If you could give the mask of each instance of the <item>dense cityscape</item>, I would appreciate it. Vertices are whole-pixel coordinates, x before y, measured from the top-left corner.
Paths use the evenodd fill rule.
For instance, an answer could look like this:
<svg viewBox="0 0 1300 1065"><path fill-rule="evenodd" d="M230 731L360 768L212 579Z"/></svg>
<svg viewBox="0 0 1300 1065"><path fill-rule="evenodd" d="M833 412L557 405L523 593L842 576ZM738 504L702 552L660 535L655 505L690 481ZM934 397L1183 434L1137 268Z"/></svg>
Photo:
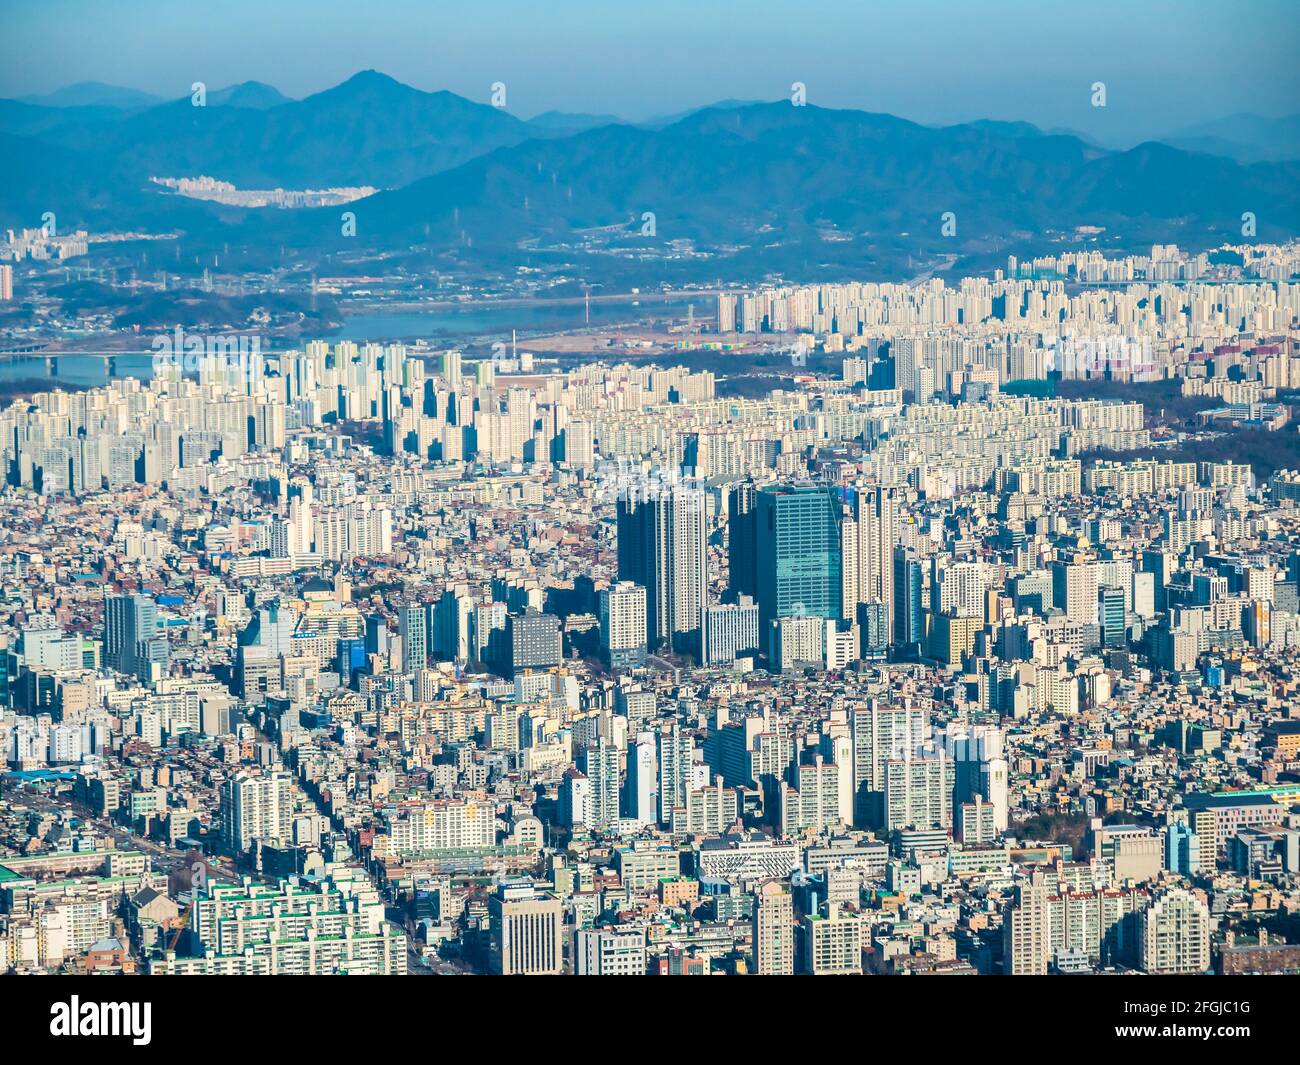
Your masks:
<svg viewBox="0 0 1300 1065"><path fill-rule="evenodd" d="M484 1051L500 1026L499 998L404 978L423 976L842 976L790 1010L755 1007L754 985L731 979L710 1002L686 1004L660 981L630 1000L624 984L530 983L506 1005L529 1052L587 1053L646 1028L691 1055L807 1056L831 1017L862 1018L871 1052L902 1031L911 1050L966 1058L979 1043L1055 1059L1147 1044L1294 1045L1296 1016L1284 978L1300 970L1300 28L1289 0L1090 1L747 0L746 4L284 0L187 6L166 0L0 2L0 969L3 995L9 1056L38 1062L85 1054L223 1055L245 1045L274 1060ZM968 976L957 999L899 977ZM592 1037L571 1022L595 1015L618 1026Z"/></svg>
<svg viewBox="0 0 1300 1065"><path fill-rule="evenodd" d="M564 370L513 345L488 358L340 340L266 355L234 336L154 345L153 374L78 391L40 390L0 411L6 479L0 549L0 736L8 765L0 817L0 960L14 972L266 974L567 973L590 975L1293 972L1299 969L1300 851L1300 472L1160 456L1178 437L1251 425L1293 436L1285 394L1300 387L1300 248L1243 244L1208 257L1156 246L1147 257L1050 257L956 283L787 285L724 293L683 344L726 354L779 338L791 383L757 395L721 395L711 371L604 359ZM1213 400L1188 432L1173 432L1136 400L1067 397L1025 386L1101 378Z"/></svg>

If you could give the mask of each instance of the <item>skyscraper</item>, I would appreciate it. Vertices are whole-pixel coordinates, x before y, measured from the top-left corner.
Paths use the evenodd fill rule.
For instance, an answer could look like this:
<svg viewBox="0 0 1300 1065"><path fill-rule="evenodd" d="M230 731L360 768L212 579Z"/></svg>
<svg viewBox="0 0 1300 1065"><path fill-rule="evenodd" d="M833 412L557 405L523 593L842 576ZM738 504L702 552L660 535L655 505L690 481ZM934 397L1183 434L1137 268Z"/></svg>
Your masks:
<svg viewBox="0 0 1300 1065"><path fill-rule="evenodd" d="M586 826L592 829L606 829L619 819L619 756L618 749L601 738L592 746L587 747L578 757L578 766L589 782L590 792L590 808Z"/></svg>
<svg viewBox="0 0 1300 1065"><path fill-rule="evenodd" d="M625 806L626 815L645 824L654 824L658 818L658 794L659 782L656 734L652 732L642 732L637 735L634 743L629 744L627 759L626 799Z"/></svg>
<svg viewBox="0 0 1300 1065"><path fill-rule="evenodd" d="M756 514L757 502L757 490L752 481L744 481L732 487L728 495L728 589L731 596L737 598L742 595L757 596Z"/></svg>
<svg viewBox="0 0 1300 1065"><path fill-rule="evenodd" d="M685 806L690 785L695 746L691 733L683 732L675 720L668 729L659 733L657 742L659 779L658 796L660 823L670 824L674 807Z"/></svg>
<svg viewBox="0 0 1300 1065"><path fill-rule="evenodd" d="M668 645L675 649L698 653L702 614L708 600L707 551L707 519L704 494L701 488L687 485L658 485L626 492L617 501L617 547L619 580L641 585L646 591L646 637L651 647Z"/></svg>
<svg viewBox="0 0 1300 1065"><path fill-rule="evenodd" d="M516 674L528 669L542 669L558 666L562 659L562 639L559 620L556 616L530 609L521 615L510 615L507 620L507 640L510 651L509 669Z"/></svg>
<svg viewBox="0 0 1300 1065"><path fill-rule="evenodd" d="M1172 888L1150 903L1139 915L1139 932L1142 968L1149 974L1199 974L1209 970L1211 955L1210 945L1211 923L1208 907L1201 896L1182 888Z"/></svg>
<svg viewBox="0 0 1300 1065"><path fill-rule="evenodd" d="M801 922L802 944L801 970L807 975L833 975L860 974L862 970L862 932L863 920L858 914L845 910L837 901L829 901L824 913L807 913Z"/></svg>
<svg viewBox="0 0 1300 1065"><path fill-rule="evenodd" d="M886 763L892 759L899 759L916 750L925 742L928 726L926 711L922 707L873 701L867 705L854 708L849 713L850 734L852 743L852 771L855 823L862 827L882 821Z"/></svg>
<svg viewBox="0 0 1300 1065"><path fill-rule="evenodd" d="M1004 753L1004 734L997 725L950 723L944 731L944 747L954 764L954 803L959 804L978 798L992 807L993 828L995 832L1005 832L1009 823L1009 769Z"/></svg>
<svg viewBox="0 0 1300 1065"><path fill-rule="evenodd" d="M885 827L887 831L909 828L951 828L955 774L953 762L941 748L932 754L913 756L908 752L903 758L887 761L884 767L885 785L884 789Z"/></svg>
<svg viewBox="0 0 1300 1065"><path fill-rule="evenodd" d="M122 673L133 675L147 682L166 670L168 655L167 639L158 634L157 607L153 598L143 595L109 596L105 601L103 658L105 665Z"/></svg>
<svg viewBox="0 0 1300 1065"><path fill-rule="evenodd" d="M1126 620L1125 597L1123 589L1108 585L1103 585L1098 589L1097 598L1098 621L1103 645L1109 647L1126 645Z"/></svg>
<svg viewBox="0 0 1300 1065"><path fill-rule="evenodd" d="M844 617L858 618L857 607L875 603L883 604L887 618L893 616L893 551L898 542L897 501L893 489L878 486L852 490L850 497L850 516L843 521L843 541L845 588Z"/></svg>
<svg viewBox="0 0 1300 1065"><path fill-rule="evenodd" d="M425 668L428 661L428 639L427 612L424 606L418 603L411 603L402 606L399 610L399 632L402 642L402 664L404 672L412 672Z"/></svg>
<svg viewBox="0 0 1300 1065"><path fill-rule="evenodd" d="M731 664L739 655L756 653L760 643L758 620L758 607L749 595L741 595L737 602L710 606L704 612L703 644L705 649L702 658L703 664Z"/></svg>
<svg viewBox="0 0 1300 1065"><path fill-rule="evenodd" d="M920 562L905 547L897 546L894 551L894 644L900 646L905 654L916 654L924 638L923 593L923 574Z"/></svg>
<svg viewBox="0 0 1300 1065"><path fill-rule="evenodd" d="M1069 620L1081 624L1095 624L1098 598L1097 566L1092 562L1087 560L1059 560L1052 563L1053 605L1064 611Z"/></svg>
<svg viewBox="0 0 1300 1065"><path fill-rule="evenodd" d="M440 660L464 662L469 658L471 621L474 605L473 598L459 589L447 588L431 610L432 619L430 647L431 653Z"/></svg>
<svg viewBox="0 0 1300 1065"><path fill-rule="evenodd" d="M774 618L804 616L835 619L841 616L843 590L841 576L841 508L834 485L800 484L766 486L758 492L756 542L758 599L760 611L760 633L767 633Z"/></svg>
<svg viewBox="0 0 1300 1065"><path fill-rule="evenodd" d="M223 783L220 793L223 842L235 854L247 852L256 842L287 844L291 842L290 829L292 814L292 776L283 770L262 774L240 772Z"/></svg>

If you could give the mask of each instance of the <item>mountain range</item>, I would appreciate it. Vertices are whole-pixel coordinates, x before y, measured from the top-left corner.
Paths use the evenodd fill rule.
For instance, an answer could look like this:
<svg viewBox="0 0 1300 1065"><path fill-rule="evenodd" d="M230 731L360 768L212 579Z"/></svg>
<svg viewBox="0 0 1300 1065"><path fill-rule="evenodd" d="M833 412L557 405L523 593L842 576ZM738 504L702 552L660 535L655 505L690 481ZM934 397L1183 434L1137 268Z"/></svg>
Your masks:
<svg viewBox="0 0 1300 1065"><path fill-rule="evenodd" d="M0 173L0 225L38 225L42 211L55 210L63 230L76 226L182 231L188 247L277 244L329 254L364 248L507 259L519 250L581 249L596 243L624 254L664 254L678 238L706 251L710 277L762 268L796 249L804 261L893 261L913 253L970 257L1076 240L1078 227L1100 227L1107 247L1171 241L1197 248L1240 237L1243 212L1256 216L1258 239L1280 239L1300 233L1300 127L1295 119L1199 126L1167 142L1110 151L1070 133L1042 131L1029 123L984 121L934 128L886 114L734 100L635 125L606 114L544 113L529 121L447 92L420 91L374 71L365 71L328 90L295 101L256 81L209 92L203 108L183 99L156 103L108 86L73 86L47 97L0 101L0 148L10 162ZM175 196L148 180L203 174L252 189L371 185L384 191L346 206L356 217L355 237L341 236L338 207L309 210L237 209ZM955 236L941 231L946 212L952 212Z"/></svg>

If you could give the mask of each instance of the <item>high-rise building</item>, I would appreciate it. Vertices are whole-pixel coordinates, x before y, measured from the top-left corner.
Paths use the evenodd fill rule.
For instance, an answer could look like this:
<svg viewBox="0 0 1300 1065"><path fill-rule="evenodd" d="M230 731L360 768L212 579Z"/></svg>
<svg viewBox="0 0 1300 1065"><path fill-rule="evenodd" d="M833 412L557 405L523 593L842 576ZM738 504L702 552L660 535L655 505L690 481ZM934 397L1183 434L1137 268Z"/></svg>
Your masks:
<svg viewBox="0 0 1300 1065"><path fill-rule="evenodd" d="M728 588L732 597L757 596L757 547L756 543L757 489L751 480L734 485L728 495Z"/></svg>
<svg viewBox="0 0 1300 1065"><path fill-rule="evenodd" d="M585 823L587 828L598 830L609 828L619 819L619 796L620 786L619 753L617 748L602 738L579 754L577 761L578 767L589 781L589 812Z"/></svg>
<svg viewBox="0 0 1300 1065"><path fill-rule="evenodd" d="M736 318L737 298L734 294L720 293L717 299L717 333L730 333L736 330Z"/></svg>
<svg viewBox="0 0 1300 1065"><path fill-rule="evenodd" d="M686 805L688 790L691 786L695 747L693 736L681 729L675 720L670 727L657 734L657 749L659 774L658 797L660 822L665 825L671 823L673 808Z"/></svg>
<svg viewBox="0 0 1300 1065"><path fill-rule="evenodd" d="M1141 944L1141 962L1144 972L1155 974L1197 974L1206 972L1210 966L1211 919L1208 907L1201 896L1185 889L1172 887L1154 900L1139 914L1139 936Z"/></svg>
<svg viewBox="0 0 1300 1065"><path fill-rule="evenodd" d="M622 581L611 587L600 591L598 601L602 656L611 669L633 668L644 664L647 650L647 631L646 588L629 581Z"/></svg>
<svg viewBox="0 0 1300 1065"><path fill-rule="evenodd" d="M1126 619L1125 596L1123 589L1108 585L1103 585L1097 591L1097 621L1100 629L1102 645L1109 647L1123 647L1126 643Z"/></svg>
<svg viewBox="0 0 1300 1065"><path fill-rule="evenodd" d="M425 668L428 663L428 642L427 612L423 604L412 603L401 606L398 612L399 632L402 642L402 667L404 672L414 672Z"/></svg>
<svg viewBox="0 0 1300 1065"><path fill-rule="evenodd" d="M431 655L441 661L466 662L469 657L474 600L468 594L453 588L447 588L432 607L431 646Z"/></svg>
<svg viewBox="0 0 1300 1065"><path fill-rule="evenodd" d="M1004 914L1004 972L1010 975L1041 975L1060 965L1066 957L1086 958L1088 967L1104 964L1133 964L1141 961L1139 912L1149 903L1147 893L1135 888L1098 888L1080 884L1071 887L1056 875L1036 869L1027 880L1017 883L1014 896Z"/></svg>
<svg viewBox="0 0 1300 1065"><path fill-rule="evenodd" d="M1054 899L1051 890L1042 877L1035 877L1016 886L1014 901L1008 906L1004 919L1004 972L1009 975L1045 975L1053 958L1052 911Z"/></svg>
<svg viewBox="0 0 1300 1065"><path fill-rule="evenodd" d="M1009 820L1009 768L1004 753L1004 736L1002 730L993 725L950 724L944 731L944 749L954 764L954 801L959 805L977 798L991 807L994 831L999 833L1007 831Z"/></svg>
<svg viewBox="0 0 1300 1065"><path fill-rule="evenodd" d="M512 615L507 618L506 638L510 651L509 669L512 673L517 674L529 669L547 669L559 665L563 656L560 623L556 616L530 609L521 615Z"/></svg>
<svg viewBox="0 0 1300 1065"><path fill-rule="evenodd" d="M863 920L857 914L846 910L836 901L826 903L825 913L808 913L802 920L801 971L809 975L856 975L862 972L862 948Z"/></svg>
<svg viewBox="0 0 1300 1065"><path fill-rule="evenodd" d="M794 771L794 787L784 783L780 788L778 817L783 837L795 837L808 828L820 833L845 823L851 815L851 810L844 810L842 778L847 780L851 768L824 759L819 753L810 764L799 764Z"/></svg>
<svg viewBox="0 0 1300 1065"><path fill-rule="evenodd" d="M759 647L759 607L749 595L741 595L736 603L710 605L704 612L703 640L704 652L702 658L704 665L732 664L738 656L757 654Z"/></svg>
<svg viewBox="0 0 1300 1065"><path fill-rule="evenodd" d="M668 646L698 654L703 611L708 602L707 541L708 526L704 490L685 484L656 486L625 492L617 502L618 579L641 585L646 591L646 637L650 647Z"/></svg>
<svg viewBox="0 0 1300 1065"><path fill-rule="evenodd" d="M884 768L885 784L884 788L885 830L892 831L907 828L951 828L953 824L953 793L955 774L954 764L941 748L931 755L919 756L908 755L886 762Z"/></svg>
<svg viewBox="0 0 1300 1065"><path fill-rule="evenodd" d="M165 637L159 635L157 605L151 597L141 595L107 596L105 600L103 661L106 667L134 676L146 682L156 679L166 671L168 659L168 644Z"/></svg>
<svg viewBox="0 0 1300 1065"><path fill-rule="evenodd" d="M537 890L531 883L519 884L506 882L489 898L490 936L490 962L492 972L499 975L559 975L562 971L563 904L560 899Z"/></svg>
<svg viewBox="0 0 1300 1065"><path fill-rule="evenodd" d="M854 569L857 573L857 593L854 598L854 606L866 603L883 603L887 619L893 619L893 552L898 543L898 502L894 490L877 485L871 488L855 489L852 496L853 528L855 552ZM846 616L854 616L855 612L846 606Z"/></svg>
<svg viewBox="0 0 1300 1065"><path fill-rule="evenodd" d="M788 882L770 879L756 889L752 921L752 944L754 971L756 975L794 975L794 918L793 899Z"/></svg>
<svg viewBox="0 0 1300 1065"><path fill-rule="evenodd" d="M294 625L292 614L281 608L278 601L272 601L260 607L239 634L236 652L236 687L242 697L253 698L259 693L279 688L280 666L283 657L290 654Z"/></svg>
<svg viewBox="0 0 1300 1065"><path fill-rule="evenodd" d="M894 552L894 585L893 589L894 603L893 643L902 647L904 655L916 655L925 637L923 606L923 572L920 562L905 547L897 546Z"/></svg>
<svg viewBox="0 0 1300 1065"><path fill-rule="evenodd" d="M286 844L291 843L292 799L292 776L287 772L279 770L266 773L239 772L221 784L220 809L223 842L232 853L241 854L249 850L255 842Z"/></svg>
<svg viewBox="0 0 1300 1065"><path fill-rule="evenodd" d="M833 620L841 617L843 593L841 567L841 507L835 486L803 483L765 486L757 493L756 532L757 580L761 633L767 633L774 618L807 616Z"/></svg>
<svg viewBox="0 0 1300 1065"><path fill-rule="evenodd" d="M508 665L510 646L506 639L507 604L499 602L477 603L471 615L470 638L470 660L484 663Z"/></svg>
<svg viewBox="0 0 1300 1065"><path fill-rule="evenodd" d="M572 468L587 469L595 465L595 456L593 427L591 422L583 419L572 419L564 426L562 436L564 462Z"/></svg>
<svg viewBox="0 0 1300 1065"><path fill-rule="evenodd" d="M924 708L906 703L879 702L873 699L867 705L852 708L849 712L850 735L852 746L852 780L855 824L861 827L881 823L884 817L885 765L892 759L900 759L921 748L927 739L928 716Z"/></svg>
<svg viewBox="0 0 1300 1065"><path fill-rule="evenodd" d="M891 619L885 603L878 601L867 602L858 606L858 624L861 642L861 656L864 660L879 661L886 659L891 635Z"/></svg>
<svg viewBox="0 0 1300 1065"><path fill-rule="evenodd" d="M659 771L656 733L642 731L629 746L627 757L625 816L647 824L654 824L658 819L658 805Z"/></svg>
<svg viewBox="0 0 1300 1065"><path fill-rule="evenodd" d="M1166 826L1163 852L1165 868L1176 874L1188 877L1196 875L1201 867L1201 847L1200 840L1194 828L1187 820L1173 820Z"/></svg>
<svg viewBox="0 0 1300 1065"><path fill-rule="evenodd" d="M1097 619L1098 589L1098 572L1095 563L1088 560L1059 560L1052 563L1053 604L1064 612L1070 621L1080 624L1095 624Z"/></svg>

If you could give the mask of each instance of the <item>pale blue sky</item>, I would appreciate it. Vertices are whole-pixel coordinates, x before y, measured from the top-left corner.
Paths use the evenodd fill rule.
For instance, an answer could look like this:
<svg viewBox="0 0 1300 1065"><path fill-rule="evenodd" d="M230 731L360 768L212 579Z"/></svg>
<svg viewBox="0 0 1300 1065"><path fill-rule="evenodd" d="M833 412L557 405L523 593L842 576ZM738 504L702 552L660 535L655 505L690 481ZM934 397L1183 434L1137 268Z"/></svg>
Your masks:
<svg viewBox="0 0 1300 1065"><path fill-rule="evenodd" d="M929 123L988 117L1070 128L1108 140L1153 136L1242 110L1271 115L1300 111L1296 0L747 0L656 0L641 5L624 0L372 0L224 0L212 4L177 0L0 0L0 97L44 92L75 81L100 80L178 97L197 79L215 87L252 78L296 97L330 86L360 69L375 68L422 89L448 89L485 102L492 82L507 83L510 110L524 117L552 108L644 118L726 98L767 99L787 96L792 80L806 82L810 104L886 111ZM1090 85L1107 83L1108 108L1090 107Z"/></svg>

